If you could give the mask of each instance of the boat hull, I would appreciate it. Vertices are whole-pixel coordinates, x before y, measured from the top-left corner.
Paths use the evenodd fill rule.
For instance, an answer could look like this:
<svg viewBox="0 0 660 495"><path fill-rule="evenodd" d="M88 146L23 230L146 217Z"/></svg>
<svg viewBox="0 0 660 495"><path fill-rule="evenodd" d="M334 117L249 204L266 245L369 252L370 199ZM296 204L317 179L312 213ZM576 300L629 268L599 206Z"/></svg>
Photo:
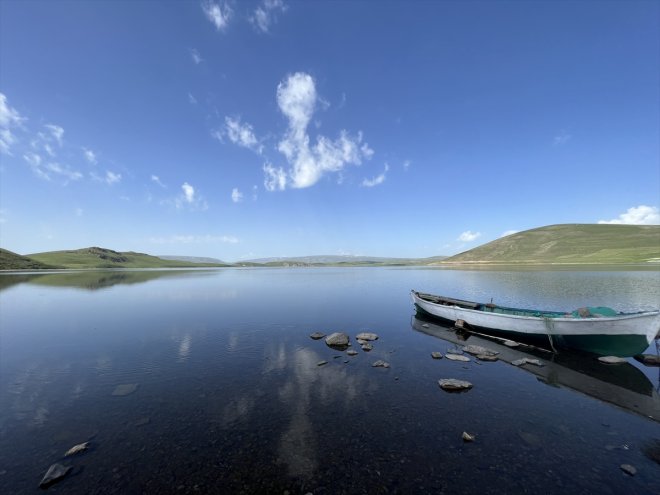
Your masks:
<svg viewBox="0 0 660 495"><path fill-rule="evenodd" d="M660 327L660 312L655 311L606 317L590 318L556 317L550 318L492 313L453 305L439 304L424 299L414 290L411 295L417 309L430 316L452 322L463 319L470 327L514 339L521 336L537 340L544 340L554 346L574 348L605 355L630 356L644 352L657 334Z"/></svg>

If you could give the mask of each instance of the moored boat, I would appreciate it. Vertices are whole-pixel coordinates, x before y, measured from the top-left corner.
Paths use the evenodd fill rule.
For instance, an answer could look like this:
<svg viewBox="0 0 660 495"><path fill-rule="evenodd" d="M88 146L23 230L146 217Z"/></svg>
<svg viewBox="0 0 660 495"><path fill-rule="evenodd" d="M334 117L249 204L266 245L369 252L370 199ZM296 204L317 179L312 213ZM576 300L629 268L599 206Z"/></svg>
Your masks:
<svg viewBox="0 0 660 495"><path fill-rule="evenodd" d="M660 311L647 311L632 313L621 313L605 307L583 308L569 312L548 311L505 307L490 303L480 303L423 293L413 290L411 296L417 310L437 318L454 322L461 320L470 328L479 329L507 337L525 337L549 341L551 346L575 348L604 355L631 356L643 352L656 337L660 328Z"/></svg>

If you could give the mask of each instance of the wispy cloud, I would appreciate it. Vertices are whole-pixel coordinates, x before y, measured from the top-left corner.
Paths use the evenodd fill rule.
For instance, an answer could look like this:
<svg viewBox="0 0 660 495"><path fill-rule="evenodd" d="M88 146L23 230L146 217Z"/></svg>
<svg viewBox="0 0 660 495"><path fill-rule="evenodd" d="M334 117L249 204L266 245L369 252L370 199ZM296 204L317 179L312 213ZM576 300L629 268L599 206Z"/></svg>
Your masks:
<svg viewBox="0 0 660 495"><path fill-rule="evenodd" d="M198 103L197 99L189 92L188 95L188 99L189 103L193 104L194 105Z"/></svg>
<svg viewBox="0 0 660 495"><path fill-rule="evenodd" d="M554 137L553 142L555 146L559 146L563 145L567 143L572 139L572 135L568 134L565 130L562 130Z"/></svg>
<svg viewBox="0 0 660 495"><path fill-rule="evenodd" d="M238 188L234 188L232 189L231 198L234 203L242 202L243 198L243 193L240 192Z"/></svg>
<svg viewBox="0 0 660 495"><path fill-rule="evenodd" d="M250 21L257 30L264 33L268 33L272 24L277 23L277 14L285 12L289 7L281 0L263 0L257 7L253 13L249 18Z"/></svg>
<svg viewBox="0 0 660 495"><path fill-rule="evenodd" d="M508 230L504 232L500 235L500 238L506 237L510 235L512 235L519 232L519 230Z"/></svg>
<svg viewBox="0 0 660 495"><path fill-rule="evenodd" d="M93 165L97 164L97 157L95 153L90 149L87 148L83 148L83 154L87 162Z"/></svg>
<svg viewBox="0 0 660 495"><path fill-rule="evenodd" d="M214 2L210 0L205 0L202 4L202 10L207 18L216 28L219 31L225 30L232 15L232 10L228 4L223 2Z"/></svg>
<svg viewBox="0 0 660 495"><path fill-rule="evenodd" d="M205 199L199 195L193 186L187 182L184 182L181 187L182 193L174 199L174 204L177 209L187 208L193 210L204 210L208 209L208 205Z"/></svg>
<svg viewBox="0 0 660 495"><path fill-rule="evenodd" d="M457 238L458 241L465 242L471 242L475 240L481 236L481 232L473 232L469 230L464 232Z"/></svg>
<svg viewBox="0 0 660 495"><path fill-rule="evenodd" d="M276 187L265 186L268 190L283 189L287 186L298 188L312 187L325 173L341 171L347 164L360 165L363 159L370 159L374 152L363 141L361 132L352 138L344 129L340 133L339 138L333 141L323 136L318 136L315 144L311 146L307 129L315 110L318 100L314 79L308 74L300 72L289 76L277 86L277 100L280 110L289 121L287 135L279 142L278 150L285 156L290 167L282 182L282 168L276 169L269 165L263 167L266 174L266 183Z"/></svg>
<svg viewBox="0 0 660 495"><path fill-rule="evenodd" d="M384 171L379 175L370 179L365 178L362 182L362 187L373 187L382 184L386 179L386 175L389 170L389 165L385 164Z"/></svg>
<svg viewBox="0 0 660 495"><path fill-rule="evenodd" d="M660 211L657 207L653 206L639 205L641 206L632 207L615 219L609 220L599 220L598 224L617 224L640 225L660 225Z"/></svg>
<svg viewBox="0 0 660 495"><path fill-rule="evenodd" d="M167 237L153 237L149 239L149 242L156 244L190 244L213 243L224 243L235 244L240 242L237 237L230 235L175 235Z"/></svg>
<svg viewBox="0 0 660 495"><path fill-rule="evenodd" d="M120 182L122 178L121 174L106 170L105 175L99 175L95 172L91 172L90 175L92 179L98 182L103 182L111 186L115 184Z"/></svg>
<svg viewBox="0 0 660 495"><path fill-rule="evenodd" d="M263 146L256 137L254 133L253 128L250 124L241 122L240 118L232 118L228 116L225 119L225 126L222 132L217 131L212 135L221 140L223 134L227 136L231 142L240 146L251 150L259 154L263 153Z"/></svg>
<svg viewBox="0 0 660 495"><path fill-rule="evenodd" d="M412 163L411 160L405 160L402 165L404 170L404 171L408 171Z"/></svg>
<svg viewBox="0 0 660 495"><path fill-rule="evenodd" d="M52 136L61 148L63 144L64 129L60 126L53 124L47 124L44 126Z"/></svg>
<svg viewBox="0 0 660 495"><path fill-rule="evenodd" d="M258 187L257 185L253 185L252 190L252 199L253 201L257 201L258 197Z"/></svg>
<svg viewBox="0 0 660 495"><path fill-rule="evenodd" d="M157 175L151 175L150 179L157 184L162 188L166 188L166 186Z"/></svg>
<svg viewBox="0 0 660 495"><path fill-rule="evenodd" d="M6 96L2 93L0 93L0 152L7 154L10 154L10 149L17 139L12 130L14 127L20 127L25 119L20 115L18 111L13 108L8 104Z"/></svg>
<svg viewBox="0 0 660 495"><path fill-rule="evenodd" d="M193 61L193 62L197 65L204 61L197 49L192 48L191 50L190 48L190 54Z"/></svg>
<svg viewBox="0 0 660 495"><path fill-rule="evenodd" d="M23 158L33 172L38 178L49 181L59 177L65 180L65 186L70 181L76 181L82 179L83 175L78 171L74 170L68 166L59 164L55 162L45 161L42 156L34 152L29 151L24 154Z"/></svg>
<svg viewBox="0 0 660 495"><path fill-rule="evenodd" d="M267 191L276 191L285 189L287 180L285 171L280 167L276 168L270 163L266 162L263 166L263 170L265 174L264 186Z"/></svg>

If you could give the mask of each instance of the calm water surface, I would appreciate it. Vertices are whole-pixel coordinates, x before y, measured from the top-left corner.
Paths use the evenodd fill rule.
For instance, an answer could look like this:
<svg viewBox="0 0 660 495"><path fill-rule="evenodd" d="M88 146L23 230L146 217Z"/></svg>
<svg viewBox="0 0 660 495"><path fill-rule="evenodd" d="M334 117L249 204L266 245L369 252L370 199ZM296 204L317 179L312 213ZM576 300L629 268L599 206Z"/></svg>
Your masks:
<svg viewBox="0 0 660 495"><path fill-rule="evenodd" d="M506 271L376 268L228 269L213 271L118 271L0 276L0 485L4 493L37 493L39 481L52 462L73 466L71 474L48 490L63 493L440 493L658 493L660 482L660 411L658 369L632 363L610 368L584 356L539 354L547 366L533 370L514 367L506 361L530 355L496 345L503 359L493 363L464 363L431 359L430 352L454 348L455 335L446 328L416 320L408 294L411 289L514 306L566 310L588 305L607 305L621 311L660 307L660 271ZM314 331L377 332L380 336L372 352L350 357L308 337ZM465 378L475 385L468 393L448 394L437 387L439 378ZM64 459L67 448L90 439L89 451ZM137 385L129 395L112 395L121 384ZM389 370L370 366L378 358L390 362ZM632 464L638 473L629 477L618 466ZM477 435L474 443L462 442L463 430Z"/></svg>

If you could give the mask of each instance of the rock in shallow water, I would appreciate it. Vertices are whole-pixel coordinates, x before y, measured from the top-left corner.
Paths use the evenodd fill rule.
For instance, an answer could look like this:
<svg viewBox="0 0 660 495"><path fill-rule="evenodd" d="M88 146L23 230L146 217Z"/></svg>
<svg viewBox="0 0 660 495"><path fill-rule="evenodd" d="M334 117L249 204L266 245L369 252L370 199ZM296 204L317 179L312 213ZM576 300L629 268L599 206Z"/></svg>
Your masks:
<svg viewBox="0 0 660 495"><path fill-rule="evenodd" d="M131 394L135 392L138 388L138 384L135 383L131 384L123 384L117 385L112 394L114 396L126 396Z"/></svg>
<svg viewBox="0 0 660 495"><path fill-rule="evenodd" d="M431 352L431 355L433 359L441 359L443 357L442 353L438 352Z"/></svg>
<svg viewBox="0 0 660 495"><path fill-rule="evenodd" d="M376 360L372 365L372 367L378 367L389 368L390 366L390 364L389 363L382 360Z"/></svg>
<svg viewBox="0 0 660 495"><path fill-rule="evenodd" d="M471 359L466 356L456 354L448 353L444 356L448 359L454 361L467 362L471 361L469 360Z"/></svg>
<svg viewBox="0 0 660 495"><path fill-rule="evenodd" d="M456 379L441 379L437 382L441 388L446 391L462 391L471 389L473 386L473 384L467 381L460 380Z"/></svg>
<svg viewBox="0 0 660 495"><path fill-rule="evenodd" d="M324 335L327 335L321 332L315 332L310 335L310 339L311 338L315 340L318 340L326 336Z"/></svg>
<svg viewBox="0 0 660 495"><path fill-rule="evenodd" d="M498 357L494 355L488 354L478 354L475 356L478 360L482 361L486 361L493 362L498 360Z"/></svg>
<svg viewBox="0 0 660 495"><path fill-rule="evenodd" d="M317 366L322 366L328 364L328 362L324 360L317 362Z"/></svg>
<svg viewBox="0 0 660 495"><path fill-rule="evenodd" d="M463 347L463 351L475 355L490 355L494 356L500 353L498 352L481 346L475 345L467 345Z"/></svg>
<svg viewBox="0 0 660 495"><path fill-rule="evenodd" d="M377 334L368 332L364 332L357 334L356 339L360 340L369 341L374 341L378 339L379 338Z"/></svg>
<svg viewBox="0 0 660 495"><path fill-rule="evenodd" d="M348 346L350 339L348 335L342 332L335 332L326 337L325 340L326 345L333 347L337 347Z"/></svg>
<svg viewBox="0 0 660 495"><path fill-rule="evenodd" d="M464 431L462 434L462 438L464 442L473 442L475 439L475 435L470 434Z"/></svg>
<svg viewBox="0 0 660 495"><path fill-rule="evenodd" d="M538 366L543 366L543 364L537 359L526 358L522 358L511 362L512 365L516 366L520 366L526 364L532 364Z"/></svg>
<svg viewBox="0 0 660 495"><path fill-rule="evenodd" d="M620 464L620 469L630 476L634 476L637 472L637 471L635 467L629 464L622 464L621 466Z"/></svg>
<svg viewBox="0 0 660 495"><path fill-rule="evenodd" d="M361 349L366 352L372 351L373 347L371 344L367 343L361 345Z"/></svg>
<svg viewBox="0 0 660 495"><path fill-rule="evenodd" d="M347 351L347 355L352 356L354 356L358 354L358 352L352 349L351 349Z"/></svg>
<svg viewBox="0 0 660 495"><path fill-rule="evenodd" d="M70 466L66 466L56 463L51 465L38 486L42 488L47 488L53 484L60 480L67 475L72 468Z"/></svg>

